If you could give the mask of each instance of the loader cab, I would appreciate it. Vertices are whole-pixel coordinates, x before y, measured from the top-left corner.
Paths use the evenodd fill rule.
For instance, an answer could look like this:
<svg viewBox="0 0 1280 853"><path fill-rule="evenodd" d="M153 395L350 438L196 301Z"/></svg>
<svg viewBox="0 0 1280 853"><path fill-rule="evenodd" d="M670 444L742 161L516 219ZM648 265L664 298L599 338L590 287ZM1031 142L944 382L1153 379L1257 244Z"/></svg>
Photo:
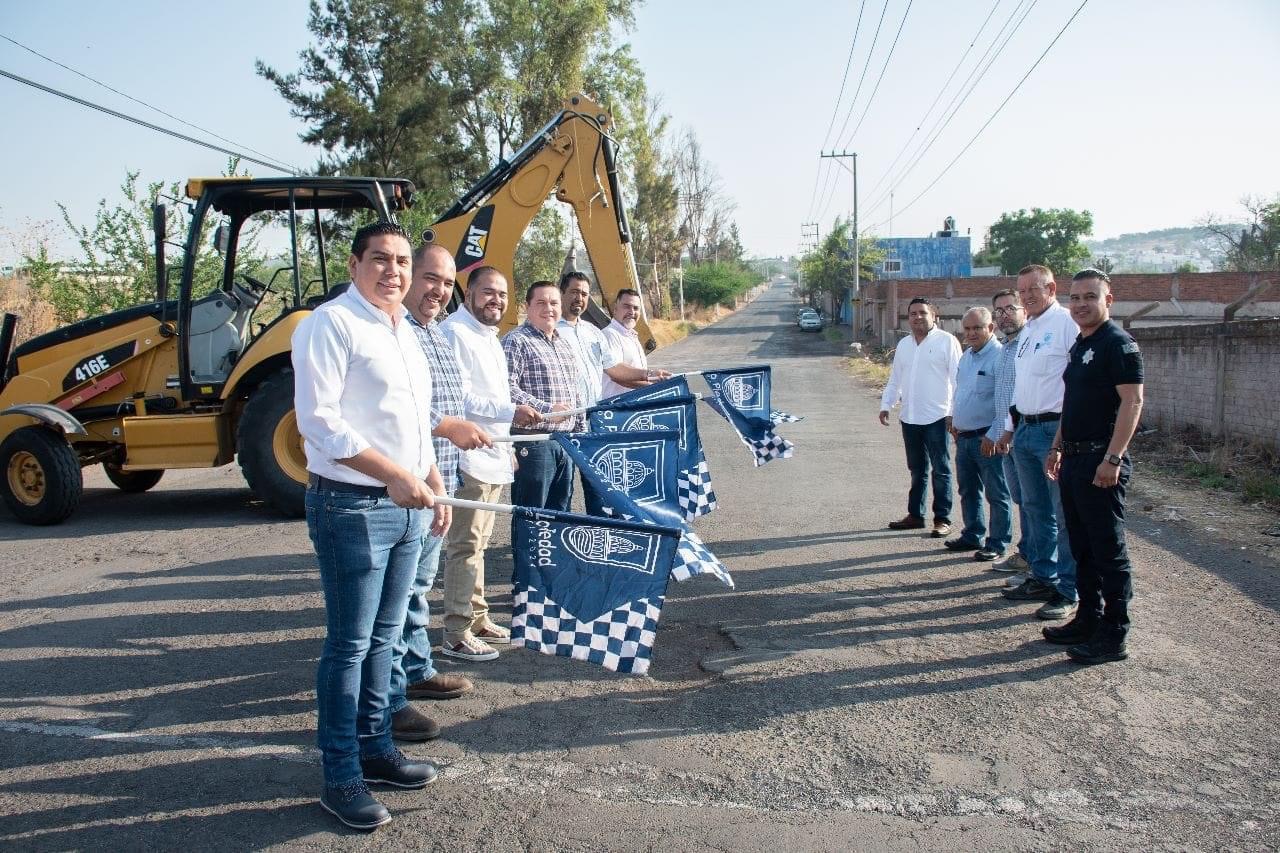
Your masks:
<svg viewBox="0 0 1280 853"><path fill-rule="evenodd" d="M345 277L339 271L345 268L348 250L345 236L351 223L362 217L394 221L395 213L413 204L413 183L399 179L323 177L259 179L231 178L190 179L185 192L194 203L184 249L176 301L167 299L167 279L161 274L157 296L178 339L178 375L170 380L188 403L216 405L232 377L241 377L248 362L255 359L255 343L272 327L320 300ZM156 216L158 268L163 268L163 216Z"/></svg>

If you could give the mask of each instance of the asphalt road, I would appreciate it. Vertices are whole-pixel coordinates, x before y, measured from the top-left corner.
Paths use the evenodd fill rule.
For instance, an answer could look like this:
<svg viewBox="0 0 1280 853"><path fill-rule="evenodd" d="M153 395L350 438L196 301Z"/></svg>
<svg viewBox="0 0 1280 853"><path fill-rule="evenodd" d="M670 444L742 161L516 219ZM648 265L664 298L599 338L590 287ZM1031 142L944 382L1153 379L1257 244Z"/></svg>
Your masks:
<svg viewBox="0 0 1280 853"><path fill-rule="evenodd" d="M903 513L907 480L898 430L876 424L877 400L844 371L841 345L795 328L787 289L777 285L740 313L662 352L656 363L679 369L772 362L775 406L807 417L779 430L798 446L796 457L757 468L724 423L706 411L701 429L721 508L695 525L738 580L733 592L706 578L671 586L649 677L619 676L581 662L508 649L497 662L441 668L469 673L479 684L473 697L422 706L445 726L442 740L407 750L448 764L442 779L424 791L385 793L394 823L370 835L345 831L319 809L312 684L324 616L305 525L280 521L252 501L236 468L172 473L149 495L118 494L93 470L80 512L59 527L36 530L0 516L0 844L12 850L249 848L505 850L1192 849L1276 847L1280 705L1276 679L1280 565L1136 517L1129 537L1138 575L1130 661L1082 670L1040 640L1032 605L1007 604L996 592L1004 579L914 533L890 533L883 525ZM510 612L509 561L502 535L491 550L490 590L497 612Z"/></svg>

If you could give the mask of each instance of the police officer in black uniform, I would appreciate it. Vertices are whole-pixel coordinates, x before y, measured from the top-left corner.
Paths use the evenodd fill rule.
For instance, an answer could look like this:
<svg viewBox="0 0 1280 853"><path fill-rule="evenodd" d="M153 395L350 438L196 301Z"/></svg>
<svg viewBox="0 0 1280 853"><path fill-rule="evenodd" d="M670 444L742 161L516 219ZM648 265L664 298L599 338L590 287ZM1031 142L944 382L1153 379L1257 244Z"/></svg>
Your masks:
<svg viewBox="0 0 1280 853"><path fill-rule="evenodd" d="M1064 374L1065 394L1059 430L1045 461L1046 476L1058 480L1071 549L1077 563L1078 612L1068 624L1042 629L1047 642L1069 646L1067 653L1074 662L1090 664L1118 661L1127 657L1128 605L1132 597L1131 569L1125 542L1124 525L1125 492L1133 468L1126 451L1138 423L1143 401L1143 364L1138 345L1129 334L1109 318L1113 298L1107 273L1087 268L1074 275L1070 291L1070 311L1080 330Z"/></svg>

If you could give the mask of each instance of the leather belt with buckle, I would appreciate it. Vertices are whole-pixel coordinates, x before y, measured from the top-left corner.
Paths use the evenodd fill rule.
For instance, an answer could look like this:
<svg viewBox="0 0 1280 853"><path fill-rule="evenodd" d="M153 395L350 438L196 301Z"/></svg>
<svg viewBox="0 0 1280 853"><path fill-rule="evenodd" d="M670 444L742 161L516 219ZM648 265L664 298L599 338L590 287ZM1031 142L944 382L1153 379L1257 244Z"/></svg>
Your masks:
<svg viewBox="0 0 1280 853"><path fill-rule="evenodd" d="M1092 453L1105 452L1110 442L1102 441L1080 441L1076 442L1064 441L1060 444L1063 456L1078 455L1088 453Z"/></svg>
<svg viewBox="0 0 1280 853"><path fill-rule="evenodd" d="M1021 420L1028 424L1035 424L1053 422L1061 420L1061 414L1057 412L1046 412L1038 414L1021 414Z"/></svg>
<svg viewBox="0 0 1280 853"><path fill-rule="evenodd" d="M386 497L388 493L386 486L373 486L354 484L323 477L309 472L308 483L309 488L319 491L354 494L371 497Z"/></svg>

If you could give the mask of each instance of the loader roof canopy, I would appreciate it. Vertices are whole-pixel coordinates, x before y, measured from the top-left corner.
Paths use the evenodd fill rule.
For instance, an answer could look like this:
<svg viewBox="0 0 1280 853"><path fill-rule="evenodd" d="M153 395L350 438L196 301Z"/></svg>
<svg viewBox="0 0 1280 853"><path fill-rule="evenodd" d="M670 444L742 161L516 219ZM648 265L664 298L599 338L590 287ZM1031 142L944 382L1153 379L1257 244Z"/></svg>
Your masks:
<svg viewBox="0 0 1280 853"><path fill-rule="evenodd" d="M207 194L212 207L222 214L246 216L256 212L288 210L290 189L296 189L295 204L298 210L323 209L376 209L378 189L390 210L403 210L412 205L415 188L410 180L389 178L311 177L290 177L274 179L219 178L192 178L187 183L186 194L195 200Z"/></svg>

